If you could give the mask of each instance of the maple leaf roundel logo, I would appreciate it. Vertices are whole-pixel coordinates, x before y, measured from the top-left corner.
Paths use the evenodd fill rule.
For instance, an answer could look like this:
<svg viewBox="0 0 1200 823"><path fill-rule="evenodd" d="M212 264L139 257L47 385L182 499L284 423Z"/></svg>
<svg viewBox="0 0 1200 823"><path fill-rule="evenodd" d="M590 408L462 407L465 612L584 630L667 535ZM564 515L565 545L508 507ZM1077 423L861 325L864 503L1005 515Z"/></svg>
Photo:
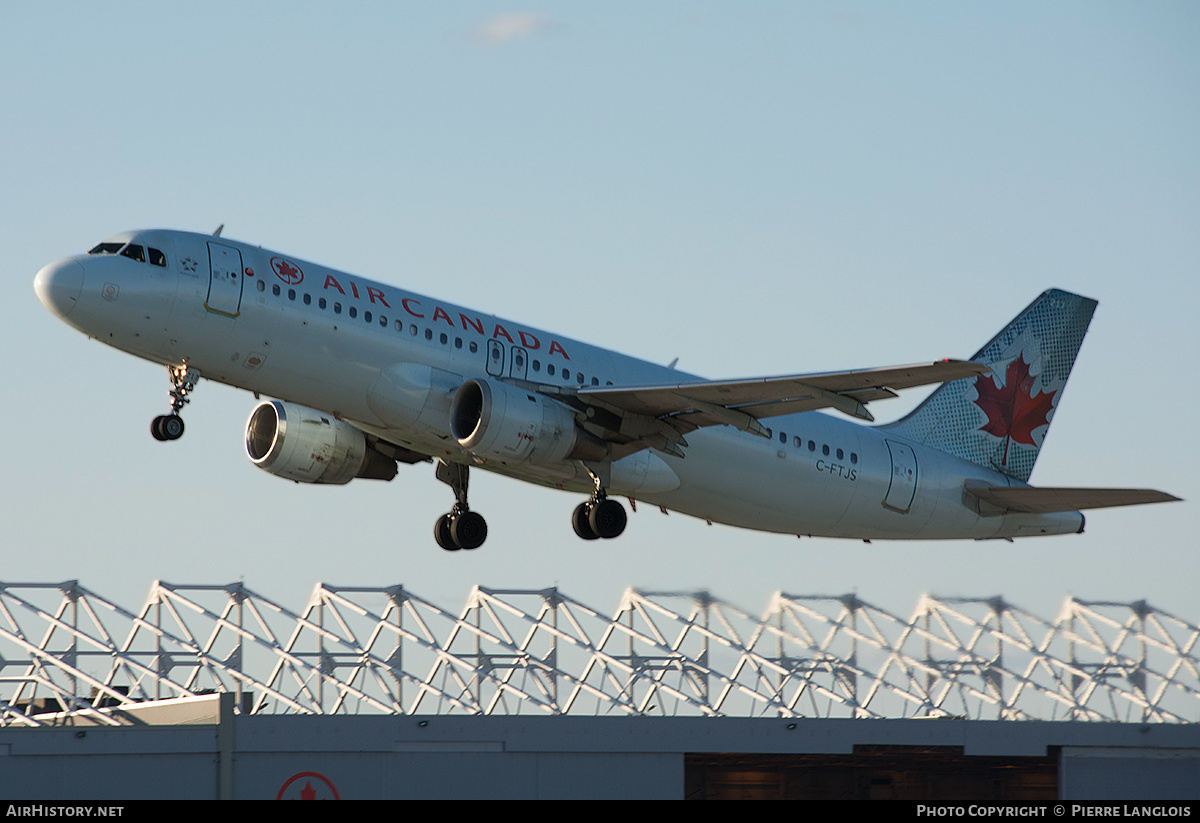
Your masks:
<svg viewBox="0 0 1200 823"><path fill-rule="evenodd" d="M1025 363L1024 352L1007 367L1004 385L997 388L994 378L984 374L977 378L975 385L978 395L975 402L987 417L987 421L979 430L1006 440L1003 464L1007 464L1008 442L1037 446L1033 438L1033 430L1049 424L1048 416L1053 409L1053 398L1057 391L1041 392L1035 397L1032 392L1036 378L1030 374L1030 364Z"/></svg>
<svg viewBox="0 0 1200 823"><path fill-rule="evenodd" d="M300 267L281 257L273 257L270 262L271 267L279 279L290 285L296 285L302 282L304 276Z"/></svg>
<svg viewBox="0 0 1200 823"><path fill-rule="evenodd" d="M328 778L321 774L313 771L305 771L290 777L277 794L276 800L340 800L340 796L335 786Z"/></svg>

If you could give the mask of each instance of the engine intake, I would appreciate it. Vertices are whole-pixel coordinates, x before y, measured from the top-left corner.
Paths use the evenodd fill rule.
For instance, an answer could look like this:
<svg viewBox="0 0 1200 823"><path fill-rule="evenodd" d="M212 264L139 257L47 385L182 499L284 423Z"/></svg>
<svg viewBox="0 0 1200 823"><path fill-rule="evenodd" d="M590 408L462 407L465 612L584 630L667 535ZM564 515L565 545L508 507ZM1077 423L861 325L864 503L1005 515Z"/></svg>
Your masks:
<svg viewBox="0 0 1200 823"><path fill-rule="evenodd" d="M277 401L265 401L254 409L247 424L245 439L247 454L256 466L272 474L298 482L342 485L357 477L372 479L391 480L397 473L396 462L371 447L360 430L328 414L294 404Z"/></svg>
<svg viewBox="0 0 1200 823"><path fill-rule="evenodd" d="M450 430L461 446L476 455L499 460L549 464L565 460L604 460L608 451L604 442L579 427L570 408L554 399L504 383L482 379L472 379L463 383L456 392L450 411Z"/></svg>

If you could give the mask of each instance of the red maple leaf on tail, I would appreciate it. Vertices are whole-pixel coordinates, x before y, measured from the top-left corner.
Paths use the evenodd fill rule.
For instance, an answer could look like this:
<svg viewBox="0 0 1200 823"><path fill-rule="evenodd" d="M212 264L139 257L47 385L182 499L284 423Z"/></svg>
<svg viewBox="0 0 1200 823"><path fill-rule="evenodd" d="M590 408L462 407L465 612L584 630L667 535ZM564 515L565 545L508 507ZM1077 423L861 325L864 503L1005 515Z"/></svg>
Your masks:
<svg viewBox="0 0 1200 823"><path fill-rule="evenodd" d="M1023 352L1006 370L1005 384L997 389L994 379L985 375L975 379L978 397L974 402L987 414L988 421L979 429L997 437L1006 438L1004 454L1002 465L1007 465L1008 444L1009 440L1028 445L1037 445L1033 439L1033 429L1049 424L1048 415L1053 409L1053 398L1056 392L1043 392L1034 397L1032 392L1036 378L1030 375L1030 365L1025 362Z"/></svg>

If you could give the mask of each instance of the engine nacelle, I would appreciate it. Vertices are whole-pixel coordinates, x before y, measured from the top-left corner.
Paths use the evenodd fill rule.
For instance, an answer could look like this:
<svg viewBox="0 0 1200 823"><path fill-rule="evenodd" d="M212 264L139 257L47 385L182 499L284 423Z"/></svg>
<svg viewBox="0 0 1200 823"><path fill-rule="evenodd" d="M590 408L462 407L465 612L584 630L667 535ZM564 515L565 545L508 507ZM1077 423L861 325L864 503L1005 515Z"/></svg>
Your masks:
<svg viewBox="0 0 1200 823"><path fill-rule="evenodd" d="M361 431L331 415L298 405L276 401L265 401L254 409L248 421L245 438L247 454L256 466L275 475L299 482L327 484L344 484L357 477L390 480L397 474L396 462L370 447Z"/></svg>
<svg viewBox="0 0 1200 823"><path fill-rule="evenodd" d="M458 443L473 454L502 461L514 461L549 464L564 460L603 460L608 452L605 442L578 427L571 409L554 399L501 382L482 379L472 379L463 383L456 392L450 411L450 429Z"/></svg>

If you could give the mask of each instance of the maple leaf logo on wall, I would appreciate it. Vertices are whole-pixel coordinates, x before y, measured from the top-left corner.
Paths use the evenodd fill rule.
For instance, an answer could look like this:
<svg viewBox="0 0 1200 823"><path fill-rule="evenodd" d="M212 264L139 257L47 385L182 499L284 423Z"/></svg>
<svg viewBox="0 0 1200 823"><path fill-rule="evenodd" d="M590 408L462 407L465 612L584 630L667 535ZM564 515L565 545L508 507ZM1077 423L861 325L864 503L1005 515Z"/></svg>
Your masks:
<svg viewBox="0 0 1200 823"><path fill-rule="evenodd" d="M1024 352L1007 367L1004 386L996 387L995 380L985 375L976 378L976 389L979 397L974 401L987 415L987 423L978 429L1005 440L1004 454L1001 465L1007 466L1009 442L1034 446L1038 445L1033 438L1033 429L1049 424L1048 416L1053 411L1053 398L1057 391L1043 392L1034 397L1033 388L1036 378L1030 374L1030 364L1025 363Z"/></svg>

